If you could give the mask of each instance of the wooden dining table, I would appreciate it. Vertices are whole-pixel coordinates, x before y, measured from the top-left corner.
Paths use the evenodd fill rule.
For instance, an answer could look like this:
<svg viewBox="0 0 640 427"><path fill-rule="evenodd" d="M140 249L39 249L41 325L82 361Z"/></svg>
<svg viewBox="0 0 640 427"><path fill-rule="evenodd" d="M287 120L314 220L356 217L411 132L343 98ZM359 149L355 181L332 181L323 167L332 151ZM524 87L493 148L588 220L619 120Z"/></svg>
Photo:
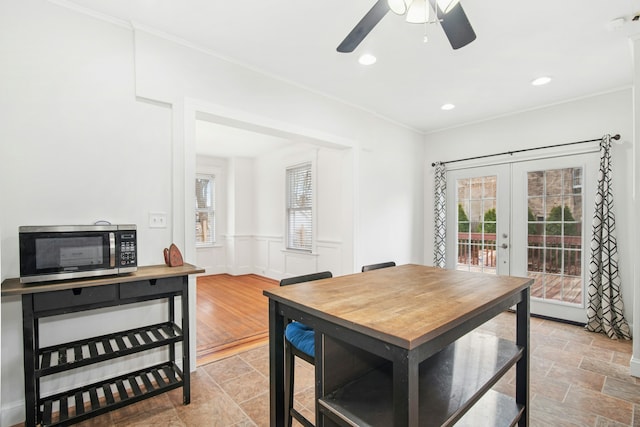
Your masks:
<svg viewBox="0 0 640 427"><path fill-rule="evenodd" d="M270 426L283 426L285 418L284 385L284 329L289 320L299 321L314 328L316 345L315 366L316 426L393 426L474 425L472 420L482 417L496 425L528 425L529 383L529 288L533 279L449 270L420 265L410 264L265 290L265 294L269 299ZM487 321L515 306L514 342L474 330ZM491 387L512 368L516 371L515 387L511 396L496 392Z"/></svg>

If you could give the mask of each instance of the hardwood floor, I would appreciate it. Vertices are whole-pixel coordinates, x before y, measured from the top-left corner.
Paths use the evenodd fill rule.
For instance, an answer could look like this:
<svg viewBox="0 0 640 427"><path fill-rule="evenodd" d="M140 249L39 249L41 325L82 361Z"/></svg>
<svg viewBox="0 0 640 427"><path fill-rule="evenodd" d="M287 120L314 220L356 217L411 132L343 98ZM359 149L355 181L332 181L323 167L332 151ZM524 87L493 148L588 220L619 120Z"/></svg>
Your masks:
<svg viewBox="0 0 640 427"><path fill-rule="evenodd" d="M233 276L226 274L203 276L197 277L196 309L197 335L196 339L197 359L197 365L202 365L254 347L266 343L268 338L268 300L262 293L264 289L279 286L277 281L254 275Z"/></svg>

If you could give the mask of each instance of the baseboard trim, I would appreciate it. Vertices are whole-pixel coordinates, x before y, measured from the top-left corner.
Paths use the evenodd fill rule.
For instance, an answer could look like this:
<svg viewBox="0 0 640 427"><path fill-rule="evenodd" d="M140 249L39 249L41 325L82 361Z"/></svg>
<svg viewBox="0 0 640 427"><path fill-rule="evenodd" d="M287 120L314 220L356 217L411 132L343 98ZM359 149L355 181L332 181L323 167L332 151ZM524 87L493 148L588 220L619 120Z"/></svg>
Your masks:
<svg viewBox="0 0 640 427"><path fill-rule="evenodd" d="M14 426L21 423L24 423L25 419L25 401L19 402L13 402L2 406L0 413L0 427L9 427Z"/></svg>

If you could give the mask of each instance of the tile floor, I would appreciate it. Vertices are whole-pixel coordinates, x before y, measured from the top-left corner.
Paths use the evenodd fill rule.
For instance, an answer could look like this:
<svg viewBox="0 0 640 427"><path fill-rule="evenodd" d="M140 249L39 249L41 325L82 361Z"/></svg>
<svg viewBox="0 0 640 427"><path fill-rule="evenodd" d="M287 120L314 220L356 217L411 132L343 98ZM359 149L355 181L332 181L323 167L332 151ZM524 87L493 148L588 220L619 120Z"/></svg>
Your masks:
<svg viewBox="0 0 640 427"><path fill-rule="evenodd" d="M632 348L631 342L609 340L606 336L587 332L580 327L533 318L531 324L530 426L571 426L608 427L629 426L640 427L640 381L629 375L629 364ZM192 375L192 402L186 406L181 405L181 389L176 390L84 422L79 426L221 426L269 426L268 371L268 350L266 345L197 368ZM313 419L313 368L301 361L296 376L297 404L305 415ZM504 313L481 327L484 332L513 339L515 320L513 313ZM494 388L507 394L513 394L515 373L510 371Z"/></svg>

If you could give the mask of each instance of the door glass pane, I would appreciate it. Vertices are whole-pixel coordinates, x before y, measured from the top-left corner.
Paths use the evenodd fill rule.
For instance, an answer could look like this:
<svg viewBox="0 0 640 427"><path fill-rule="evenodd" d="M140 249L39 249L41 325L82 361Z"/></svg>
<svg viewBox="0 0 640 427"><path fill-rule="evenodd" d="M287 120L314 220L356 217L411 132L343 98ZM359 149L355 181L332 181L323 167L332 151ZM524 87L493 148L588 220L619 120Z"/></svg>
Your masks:
<svg viewBox="0 0 640 427"><path fill-rule="evenodd" d="M496 191L497 175L483 177L467 178L456 180L456 190L457 198L456 203L458 207L457 220L458 224L457 247L457 259L456 270L483 272L496 275L497 256L496 243Z"/></svg>
<svg viewBox="0 0 640 427"><path fill-rule="evenodd" d="M542 171L528 172L528 191L527 252L528 276L536 280L531 290L531 297L570 304L582 305L583 298L582 273L582 229L583 221L582 172L582 168L568 168Z"/></svg>

